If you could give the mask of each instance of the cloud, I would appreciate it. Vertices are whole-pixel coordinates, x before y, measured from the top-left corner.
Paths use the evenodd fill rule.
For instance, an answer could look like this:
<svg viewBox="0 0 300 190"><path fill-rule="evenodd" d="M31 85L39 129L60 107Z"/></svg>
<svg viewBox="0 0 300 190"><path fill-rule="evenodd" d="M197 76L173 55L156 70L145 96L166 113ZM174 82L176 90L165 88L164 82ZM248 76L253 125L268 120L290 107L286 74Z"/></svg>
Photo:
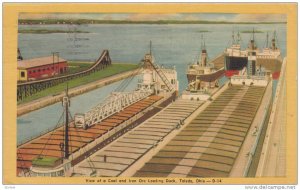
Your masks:
<svg viewBox="0 0 300 190"><path fill-rule="evenodd" d="M286 22L286 15L282 14L237 14L233 19L233 21L240 22Z"/></svg>
<svg viewBox="0 0 300 190"><path fill-rule="evenodd" d="M169 20L174 19L178 17L177 14L128 14L127 18L126 19L126 20L137 21L147 21L164 20Z"/></svg>

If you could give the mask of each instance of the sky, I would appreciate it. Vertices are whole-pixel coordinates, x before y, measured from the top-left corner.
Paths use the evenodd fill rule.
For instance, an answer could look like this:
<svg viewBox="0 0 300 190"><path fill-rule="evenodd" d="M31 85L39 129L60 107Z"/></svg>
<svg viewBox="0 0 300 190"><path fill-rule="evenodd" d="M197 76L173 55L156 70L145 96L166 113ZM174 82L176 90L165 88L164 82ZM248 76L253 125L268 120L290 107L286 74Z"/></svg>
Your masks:
<svg viewBox="0 0 300 190"><path fill-rule="evenodd" d="M280 14L228 14L218 13L220 14L212 13L189 13L167 14L150 14L130 13L110 14L104 13L106 14L98 13L76 13L72 14L56 13L49 14L29 13L22 13L19 15L19 19L84 19L107 20L118 20L141 21L145 21L168 20L176 20L189 21L194 20L219 21L242 22L286 22L286 15Z"/></svg>

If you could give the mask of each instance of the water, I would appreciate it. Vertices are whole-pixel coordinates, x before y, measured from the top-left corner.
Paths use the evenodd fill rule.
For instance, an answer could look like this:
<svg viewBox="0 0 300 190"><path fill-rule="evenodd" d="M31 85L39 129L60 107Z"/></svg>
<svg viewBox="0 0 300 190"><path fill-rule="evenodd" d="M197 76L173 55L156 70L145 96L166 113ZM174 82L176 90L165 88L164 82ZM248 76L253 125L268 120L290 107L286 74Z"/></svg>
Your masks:
<svg viewBox="0 0 300 190"><path fill-rule="evenodd" d="M199 55L201 47L201 34L204 34L205 42L209 57L211 59L223 52L231 41L232 29L243 31L244 30L252 30L253 26L257 30L265 32L255 34L255 40L258 47L261 48L265 46L266 40L266 32L268 31L271 37L272 30L276 30L278 38L279 46L284 56L286 55L286 24L241 25L219 24L199 24L191 25L187 24L175 25L148 25L144 24L132 25L109 25L81 25L77 26L77 30L91 32L89 33L79 33L75 35L82 40L74 42L74 35L66 34L19 34L18 39L18 47L20 48L22 55L25 59L44 56L48 56L53 52L60 52L61 57L68 60L96 60L99 56L103 49L108 49L113 62L139 63L145 53L149 51L149 41L152 40L153 53L157 63L167 65L175 65L178 73L179 87L180 92L185 89L187 85L186 72L187 65L195 62ZM59 103L22 116L18 118L18 141L21 141L48 128L55 126L62 110L61 104ZM97 102L101 101L101 97L105 97L117 84L113 84L106 87L72 98L71 107L71 111L75 113L78 110L85 112L94 105L94 101ZM33 26L23 25L19 28L38 28L67 30L71 27L67 25L39 25ZM242 47L245 48L252 34L246 33L241 33L242 42ZM200 31L208 30L208 33L200 33ZM41 122L47 117L47 123ZM133 89L136 85L132 83L131 86ZM224 82L223 78L220 82Z"/></svg>

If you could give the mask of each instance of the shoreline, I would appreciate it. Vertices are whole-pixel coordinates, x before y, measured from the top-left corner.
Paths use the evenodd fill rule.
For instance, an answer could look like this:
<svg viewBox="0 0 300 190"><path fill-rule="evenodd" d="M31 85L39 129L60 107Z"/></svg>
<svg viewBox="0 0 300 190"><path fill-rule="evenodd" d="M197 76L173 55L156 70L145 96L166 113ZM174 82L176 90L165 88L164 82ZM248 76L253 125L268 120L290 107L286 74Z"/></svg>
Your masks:
<svg viewBox="0 0 300 190"><path fill-rule="evenodd" d="M69 90L69 97L73 97L90 91L110 84L127 78L133 75L137 75L139 70L140 69L134 69L136 70L132 70L121 73L101 79L88 84L83 85L70 89ZM33 101L19 105L17 107L17 117L18 117L31 112L42 108L56 103L62 100L62 99L65 94L64 90L58 94L45 97L37 99Z"/></svg>

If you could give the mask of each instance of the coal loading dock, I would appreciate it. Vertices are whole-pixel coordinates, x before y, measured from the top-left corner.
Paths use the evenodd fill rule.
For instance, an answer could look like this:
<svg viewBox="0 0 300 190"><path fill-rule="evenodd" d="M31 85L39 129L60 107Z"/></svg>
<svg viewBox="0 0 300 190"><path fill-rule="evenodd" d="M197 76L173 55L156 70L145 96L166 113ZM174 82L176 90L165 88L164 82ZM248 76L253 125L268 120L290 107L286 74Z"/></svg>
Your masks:
<svg viewBox="0 0 300 190"><path fill-rule="evenodd" d="M261 101L265 93L265 87L233 85L229 87L223 92L205 109L184 128L147 162L134 174L134 177L230 177L231 171L239 154L245 140L252 132L250 128L255 117L258 109L260 107Z"/></svg>
<svg viewBox="0 0 300 190"><path fill-rule="evenodd" d="M74 167L75 176L89 176L91 172L95 172L97 176L105 176L114 177L119 176L147 153L155 147L169 134L173 131L180 128L184 121L188 117L203 104L203 101L197 101L193 102L188 100L183 100L179 99L140 125L136 127L118 139L101 150L100 150Z"/></svg>

